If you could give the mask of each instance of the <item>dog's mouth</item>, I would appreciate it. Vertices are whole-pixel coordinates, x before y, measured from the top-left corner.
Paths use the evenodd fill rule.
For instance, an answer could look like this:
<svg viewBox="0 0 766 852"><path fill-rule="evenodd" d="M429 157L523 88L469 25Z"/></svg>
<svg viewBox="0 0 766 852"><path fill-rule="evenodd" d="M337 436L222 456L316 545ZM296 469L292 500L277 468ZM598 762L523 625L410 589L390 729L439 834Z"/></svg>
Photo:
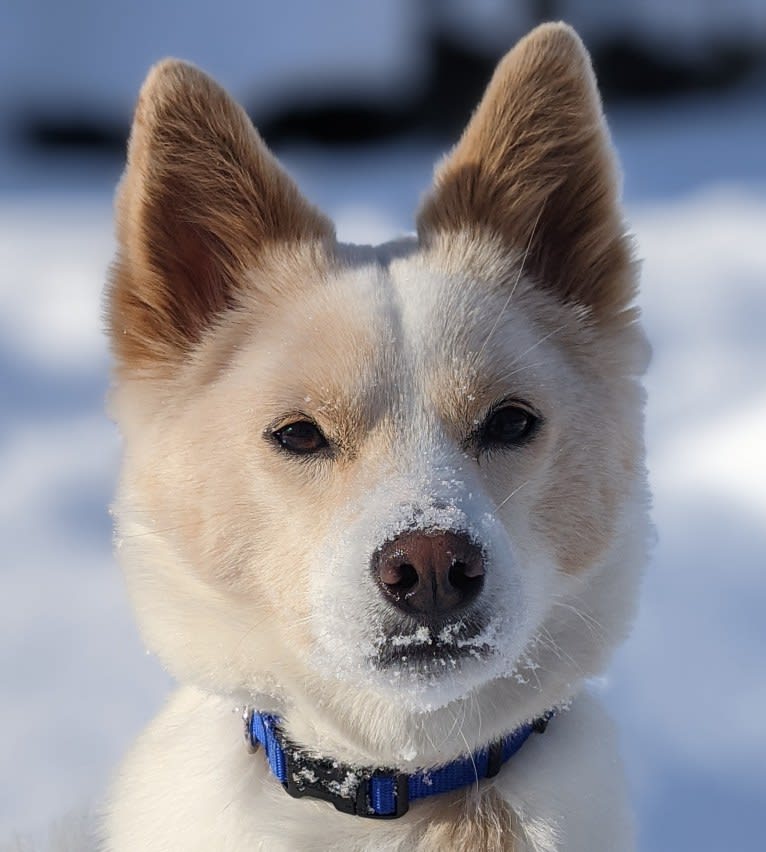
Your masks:
<svg viewBox="0 0 766 852"><path fill-rule="evenodd" d="M419 625L413 628L386 631L377 644L377 652L370 660L377 669L399 668L414 673L437 673L441 670L453 669L469 658L482 659L488 656L492 650L488 642L482 637L486 626L482 619L475 617L466 617L443 625Z"/></svg>

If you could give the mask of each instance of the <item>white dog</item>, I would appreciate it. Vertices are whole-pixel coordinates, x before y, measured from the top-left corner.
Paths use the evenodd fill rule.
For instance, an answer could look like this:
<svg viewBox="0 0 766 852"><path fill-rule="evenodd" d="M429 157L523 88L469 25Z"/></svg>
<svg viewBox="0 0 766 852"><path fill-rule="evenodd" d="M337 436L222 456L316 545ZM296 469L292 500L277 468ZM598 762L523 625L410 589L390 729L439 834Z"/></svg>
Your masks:
<svg viewBox="0 0 766 852"><path fill-rule="evenodd" d="M202 72L174 60L154 67L140 95L118 206L119 249L109 293L109 322L116 365L113 409L126 443L116 507L119 552L143 636L182 685L129 753L111 792L104 849L116 852L299 850L477 850L626 852L634 842L612 727L582 683L602 671L633 617L648 531L641 384L648 352L633 305L637 274L619 203L619 181L589 57L573 30L557 23L536 28L502 60L460 142L440 166L417 218L417 237L376 247L339 245L330 222L301 196L238 106Z"/></svg>

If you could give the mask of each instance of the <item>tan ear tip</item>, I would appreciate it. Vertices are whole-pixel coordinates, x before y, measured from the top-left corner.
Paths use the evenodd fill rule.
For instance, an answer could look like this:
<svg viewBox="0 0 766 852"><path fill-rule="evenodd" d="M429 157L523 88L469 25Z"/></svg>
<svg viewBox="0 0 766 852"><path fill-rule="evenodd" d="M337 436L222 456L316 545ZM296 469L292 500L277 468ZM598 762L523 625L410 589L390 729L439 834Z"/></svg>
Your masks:
<svg viewBox="0 0 766 852"><path fill-rule="evenodd" d="M164 58L151 67L141 87L138 102L139 109L147 110L153 104L176 101L180 98L184 100L194 91L199 92L212 93L220 88L210 76L196 66L186 61L173 58Z"/></svg>
<svg viewBox="0 0 766 852"><path fill-rule="evenodd" d="M157 113L170 105L175 105L183 110L196 101L212 97L219 87L207 74L191 63L173 58L165 58L151 67L140 89L135 112L135 121L139 124L152 123Z"/></svg>
<svg viewBox="0 0 766 852"><path fill-rule="evenodd" d="M177 87L205 77L204 73L194 65L185 61L169 57L161 60L150 68L141 87L141 95L152 94L157 90Z"/></svg>
<svg viewBox="0 0 766 852"><path fill-rule="evenodd" d="M535 49L542 50L550 50L560 54L565 52L571 55L578 55L589 61L588 51L579 35L573 27L565 22L559 21L540 24L531 31L521 42Z"/></svg>

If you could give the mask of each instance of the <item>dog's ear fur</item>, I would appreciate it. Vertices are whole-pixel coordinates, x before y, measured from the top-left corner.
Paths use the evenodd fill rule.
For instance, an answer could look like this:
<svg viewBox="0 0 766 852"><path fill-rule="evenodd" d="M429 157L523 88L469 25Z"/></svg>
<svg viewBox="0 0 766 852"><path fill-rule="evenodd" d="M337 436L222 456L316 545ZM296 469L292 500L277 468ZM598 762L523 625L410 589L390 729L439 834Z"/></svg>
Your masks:
<svg viewBox="0 0 766 852"><path fill-rule="evenodd" d="M237 288L243 286L243 271L257 262L258 254L270 243L324 240L333 237L332 225L302 198L292 180L281 170L242 109L215 82L193 66L171 59L154 66L141 90L129 143L127 167L120 187L117 204L118 256L113 266L107 306L109 327L119 370L159 372L179 361L194 345L217 315L235 302Z"/></svg>
<svg viewBox="0 0 766 852"><path fill-rule="evenodd" d="M519 253L527 252L524 268L565 302L587 306L596 317L607 319L622 311L635 294L630 241L626 234L619 204L619 181L593 71L586 49L574 31L564 24L544 24L520 41L501 61L482 100L455 149L437 169L434 187L417 216L420 241L427 245L435 234L463 231L488 232Z"/></svg>

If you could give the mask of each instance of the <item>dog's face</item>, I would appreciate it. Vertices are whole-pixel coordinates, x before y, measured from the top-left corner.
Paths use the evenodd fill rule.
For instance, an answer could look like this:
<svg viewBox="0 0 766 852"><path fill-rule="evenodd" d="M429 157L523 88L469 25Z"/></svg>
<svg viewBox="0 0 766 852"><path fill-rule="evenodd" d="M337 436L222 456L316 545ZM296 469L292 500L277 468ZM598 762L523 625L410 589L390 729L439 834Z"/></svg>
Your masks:
<svg viewBox="0 0 766 852"><path fill-rule="evenodd" d="M125 438L125 464L117 506L119 547L146 639L178 675L212 688L271 702L270 710L312 703L337 725L391 732L391 724L462 703L484 721L484 737L564 699L580 678L596 671L627 627L646 535L640 376L647 354L631 308L633 273L607 137L587 56L570 29L548 25L535 31L505 58L460 143L443 165L418 218L418 237L375 248L339 245L327 220L302 199L235 104L201 72L175 62L155 68L141 94L118 211L120 249L110 295L110 323L117 364L114 409Z"/></svg>

